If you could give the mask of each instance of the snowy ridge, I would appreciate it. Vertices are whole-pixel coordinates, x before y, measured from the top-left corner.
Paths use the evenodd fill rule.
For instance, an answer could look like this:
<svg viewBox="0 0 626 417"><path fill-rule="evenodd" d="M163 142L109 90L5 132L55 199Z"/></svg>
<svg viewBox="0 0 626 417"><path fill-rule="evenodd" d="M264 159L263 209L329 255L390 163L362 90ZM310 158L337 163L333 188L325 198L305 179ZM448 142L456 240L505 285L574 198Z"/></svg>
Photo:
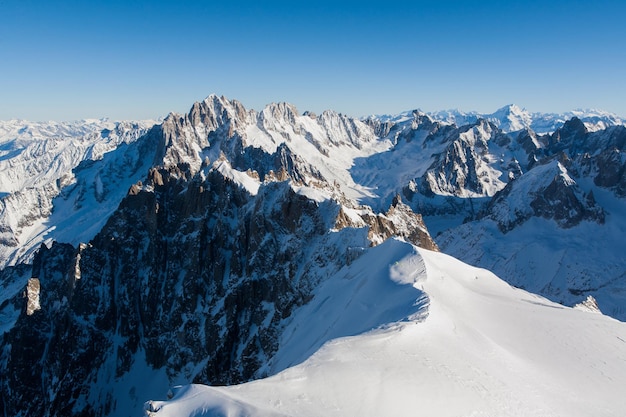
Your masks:
<svg viewBox="0 0 626 417"><path fill-rule="evenodd" d="M416 249L404 243L391 240L375 248L348 268L328 280L309 304L295 312L291 327L302 330L308 340L329 336L330 340L303 362L266 379L229 387L185 386L173 388L171 400L146 402L146 416L316 416L320 415L403 416L419 412L425 415L452 416L460 415L537 416L616 416L626 407L620 388L626 382L625 325L604 316L559 306L540 297L512 288L487 271L470 267L445 255ZM391 308L374 329L368 332L358 313L359 308L377 313ZM397 291L399 298L380 298L374 284L388 288L381 294ZM341 323L342 333L327 330L331 323ZM281 350L284 359L292 356L288 350ZM423 302L422 290L428 297L428 304Z"/></svg>

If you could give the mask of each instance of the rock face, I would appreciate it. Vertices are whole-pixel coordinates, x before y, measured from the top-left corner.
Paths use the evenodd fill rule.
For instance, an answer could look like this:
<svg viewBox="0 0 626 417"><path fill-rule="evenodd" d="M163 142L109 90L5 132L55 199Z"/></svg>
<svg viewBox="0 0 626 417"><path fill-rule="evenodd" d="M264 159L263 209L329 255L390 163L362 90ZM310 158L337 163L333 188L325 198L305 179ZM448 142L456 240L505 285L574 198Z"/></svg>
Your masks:
<svg viewBox="0 0 626 417"><path fill-rule="evenodd" d="M455 132L454 137L447 140L449 144L444 152L437 157L423 178L423 183L427 194L434 195L481 196L485 195L490 196L503 187L498 175L493 176L495 161L488 157L490 140L499 144L511 140L504 135L493 125L481 119L476 125L467 125ZM498 160L498 165L503 164Z"/></svg>
<svg viewBox="0 0 626 417"><path fill-rule="evenodd" d="M317 271L340 268L343 259L336 254L342 251L326 234L333 219L323 216L337 210L331 205L322 211L314 201L295 193L285 182L267 184L253 197L217 173L212 173L203 181L187 181L172 177L163 171L163 184L150 192L142 190L126 198L101 232L82 250L56 244L39 252L32 269L42 283L40 309L33 309L30 279L26 315L21 315L13 329L5 335L6 392L20 392L5 398L5 407L14 415L41 415L52 409L55 415L105 415L116 412L116 405L91 404L84 386L100 390L99 398L114 397L109 387L132 370L140 353L149 367L163 370L172 381L195 381L213 384L227 384L245 381L256 376L276 347L279 325L293 309L305 302L315 284L324 277ZM113 365L109 379L102 379L102 368ZM82 403L87 406L79 412L75 406ZM25 391L23 381L33 381ZM32 366L44 357L42 366ZM31 398L25 409L24 398ZM30 349L22 349L27 340Z"/></svg>
<svg viewBox="0 0 626 417"><path fill-rule="evenodd" d="M496 221L501 231L505 233L522 224L532 217L540 217L553 220L563 228L570 228L578 225L582 220L592 221L603 225L605 218L604 210L596 203L591 191L587 194L583 192L573 179L568 174L568 170L559 162L555 160L537 168L530 174L510 183L490 201L481 216L487 216Z"/></svg>
<svg viewBox="0 0 626 417"><path fill-rule="evenodd" d="M27 315L32 315L36 311L41 309L39 298L40 290L40 281L36 278L29 278L27 286L24 295L27 299L26 312Z"/></svg>

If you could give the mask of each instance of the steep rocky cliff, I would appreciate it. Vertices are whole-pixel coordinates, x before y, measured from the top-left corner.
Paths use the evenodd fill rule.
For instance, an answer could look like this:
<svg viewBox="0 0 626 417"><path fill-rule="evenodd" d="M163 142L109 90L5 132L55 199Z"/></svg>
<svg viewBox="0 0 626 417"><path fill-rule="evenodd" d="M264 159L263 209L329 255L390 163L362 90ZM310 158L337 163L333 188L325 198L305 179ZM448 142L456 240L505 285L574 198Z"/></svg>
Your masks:
<svg viewBox="0 0 626 417"><path fill-rule="evenodd" d="M66 215L79 217L81 208L89 205L94 209L107 202L96 197L117 184L112 179L122 173L125 182L143 168L142 180L132 184L118 206L110 215L104 210L103 228L89 241L78 244L55 243L41 245L31 264L5 267L2 283L13 290L3 297L1 311L11 322L3 330L0 363L2 369L0 407L8 415L98 416L139 414L144 400L177 383L232 384L263 376L276 347L282 327L294 308L306 303L319 283L361 255L363 249L397 235L428 248L437 249L420 217L397 198L385 214L359 204L343 192L335 171L317 169L310 158L329 160L334 147L354 148L367 146L355 133L366 126L333 113L324 114L314 121L310 116L298 116L290 106L276 105L259 114L246 111L239 103L213 97L195 105L187 116L172 115L146 135L129 145L140 158L114 156L77 167L75 176L85 180L62 191L55 203L73 202ZM313 144L317 154L302 154L298 140ZM290 134L275 138L282 122L288 123ZM297 133L292 132L295 118L307 117ZM94 172L107 179L102 187L95 186ZM306 129L323 129L327 136L308 134ZM261 139L251 134L262 128ZM147 167L144 161L162 161ZM126 161L126 170L117 161Z"/></svg>

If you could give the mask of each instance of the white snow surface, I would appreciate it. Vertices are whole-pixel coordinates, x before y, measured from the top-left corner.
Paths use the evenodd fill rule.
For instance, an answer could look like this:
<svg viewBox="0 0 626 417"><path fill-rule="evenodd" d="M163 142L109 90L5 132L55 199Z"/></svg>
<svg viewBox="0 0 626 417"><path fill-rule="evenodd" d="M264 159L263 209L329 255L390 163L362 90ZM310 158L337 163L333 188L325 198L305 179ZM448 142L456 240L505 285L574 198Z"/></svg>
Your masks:
<svg viewBox="0 0 626 417"><path fill-rule="evenodd" d="M603 225L587 221L581 222L578 226L567 229L560 228L555 221L534 217L504 235L498 228L496 222L488 219L460 224L444 232L435 239L441 250L468 263L486 268L507 279L513 285L522 286L530 291L550 294L550 298L563 304L572 305L582 302L590 295L597 299L600 310L605 314L622 319L625 315L626 297L625 269L626 257L624 251L615 249L623 247L626 230L626 200L617 197L610 191L595 187L594 192L596 200L606 209L606 219ZM498 208L502 219L515 210L526 210L524 201L517 199L508 199L508 210L503 206ZM545 166L547 174L561 170L557 162ZM426 223L432 232L431 219L425 218ZM589 188L591 184L581 184L584 191ZM568 288L579 289L575 294Z"/></svg>
<svg viewBox="0 0 626 417"><path fill-rule="evenodd" d="M602 315L565 307L511 286L486 270L469 266L449 256L420 249L398 240L389 240L374 248L319 286L311 302L295 311L283 334L278 352L270 366L278 373L268 378L230 387L187 385L173 388L170 400L145 402L146 415L163 417L172 416L389 416L621 416L626 405L623 389L626 384L626 324Z"/></svg>

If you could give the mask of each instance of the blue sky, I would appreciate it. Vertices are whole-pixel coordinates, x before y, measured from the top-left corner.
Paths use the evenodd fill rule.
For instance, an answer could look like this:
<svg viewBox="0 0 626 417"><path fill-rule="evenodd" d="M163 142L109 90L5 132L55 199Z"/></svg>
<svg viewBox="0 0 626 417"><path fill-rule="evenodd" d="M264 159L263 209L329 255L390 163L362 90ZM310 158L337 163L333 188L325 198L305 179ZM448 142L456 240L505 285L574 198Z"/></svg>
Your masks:
<svg viewBox="0 0 626 417"><path fill-rule="evenodd" d="M626 117L626 1L566 1L348 1L155 1L66 1L0 0L0 119L71 120L86 118L137 119L164 116L171 111L186 112L193 103L213 93L240 100L248 108L260 109L269 102L286 101L295 104L300 111L333 109L352 116L391 113L417 108L430 111L453 108L491 112L511 102L533 111L561 112L577 108L600 108Z"/></svg>

